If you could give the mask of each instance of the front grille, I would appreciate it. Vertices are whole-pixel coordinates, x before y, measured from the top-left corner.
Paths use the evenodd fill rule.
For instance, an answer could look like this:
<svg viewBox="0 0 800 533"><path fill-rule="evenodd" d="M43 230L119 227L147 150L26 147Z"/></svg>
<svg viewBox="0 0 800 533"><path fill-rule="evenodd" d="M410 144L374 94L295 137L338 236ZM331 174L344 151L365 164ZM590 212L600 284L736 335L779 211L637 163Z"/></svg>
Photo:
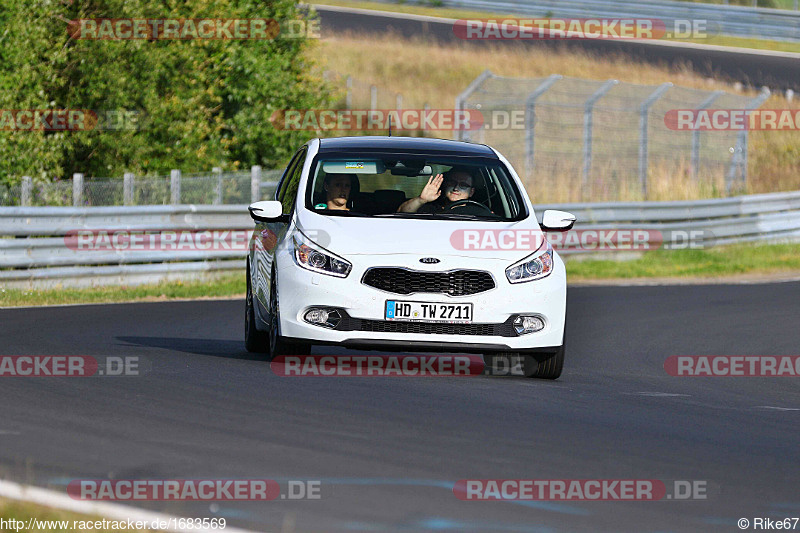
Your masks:
<svg viewBox="0 0 800 533"><path fill-rule="evenodd" d="M373 268L367 271L362 280L363 284L391 293L406 295L417 293L440 293L452 296L462 296L476 294L495 288L494 280L488 272L471 270L457 270L446 272L428 272L389 267L391 268Z"/></svg>
<svg viewBox="0 0 800 533"><path fill-rule="evenodd" d="M338 325L337 330L388 333L407 333L430 334L476 336L489 336L512 337L516 336L512 323L510 319L504 323L464 324L431 323L419 322L392 321L370 320L347 317Z"/></svg>

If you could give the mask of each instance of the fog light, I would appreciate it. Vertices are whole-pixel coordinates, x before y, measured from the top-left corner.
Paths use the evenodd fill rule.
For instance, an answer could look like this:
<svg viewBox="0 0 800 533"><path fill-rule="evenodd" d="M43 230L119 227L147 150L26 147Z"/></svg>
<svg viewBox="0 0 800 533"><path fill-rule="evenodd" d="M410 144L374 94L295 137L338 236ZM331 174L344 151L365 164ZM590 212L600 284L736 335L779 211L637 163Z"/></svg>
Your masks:
<svg viewBox="0 0 800 533"><path fill-rule="evenodd" d="M329 314L326 310L322 309L314 309L306 312L305 320L311 323L320 324L325 323L328 319Z"/></svg>
<svg viewBox="0 0 800 533"><path fill-rule="evenodd" d="M540 331L544 328L544 322L542 318L538 316L518 316L514 321L513 325L517 335L524 335Z"/></svg>
<svg viewBox="0 0 800 533"><path fill-rule="evenodd" d="M341 314L336 308L312 308L307 311L304 316L304 320L309 323L320 326L330 328L335 328L339 323L341 319Z"/></svg>

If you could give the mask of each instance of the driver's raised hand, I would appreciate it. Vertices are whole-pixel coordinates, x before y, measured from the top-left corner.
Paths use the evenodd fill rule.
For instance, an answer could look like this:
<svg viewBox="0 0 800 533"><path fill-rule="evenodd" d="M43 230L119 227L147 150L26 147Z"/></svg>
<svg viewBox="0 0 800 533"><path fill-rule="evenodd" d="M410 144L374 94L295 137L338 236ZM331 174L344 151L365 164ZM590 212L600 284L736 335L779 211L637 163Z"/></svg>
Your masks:
<svg viewBox="0 0 800 533"><path fill-rule="evenodd" d="M435 176L431 176L420 194L419 198L425 203L429 203L438 199L441 194L441 188L444 178L442 174L438 174Z"/></svg>

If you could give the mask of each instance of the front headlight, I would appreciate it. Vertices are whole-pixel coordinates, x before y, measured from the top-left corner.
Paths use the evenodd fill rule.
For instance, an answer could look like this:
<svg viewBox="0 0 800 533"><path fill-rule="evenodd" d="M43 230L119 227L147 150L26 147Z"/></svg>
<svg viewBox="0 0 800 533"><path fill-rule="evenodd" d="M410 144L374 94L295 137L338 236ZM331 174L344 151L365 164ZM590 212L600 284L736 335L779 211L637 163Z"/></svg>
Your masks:
<svg viewBox="0 0 800 533"><path fill-rule="evenodd" d="M506 269L506 275L509 282L513 284L531 281L541 279L550 275L553 269L553 249L549 242L545 241L546 246L540 248L530 256Z"/></svg>
<svg viewBox="0 0 800 533"><path fill-rule="evenodd" d="M293 255L298 266L305 269L323 274L344 278L348 276L352 266L350 263L315 244L302 233L298 230L293 236L293 241L294 250Z"/></svg>

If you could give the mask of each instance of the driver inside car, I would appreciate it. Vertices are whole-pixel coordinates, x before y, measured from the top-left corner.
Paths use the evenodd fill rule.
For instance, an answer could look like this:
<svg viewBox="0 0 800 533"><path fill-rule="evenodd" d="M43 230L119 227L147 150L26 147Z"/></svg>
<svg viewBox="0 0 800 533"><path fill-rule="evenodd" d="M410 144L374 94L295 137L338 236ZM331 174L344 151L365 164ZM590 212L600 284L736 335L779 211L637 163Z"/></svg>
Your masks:
<svg viewBox="0 0 800 533"><path fill-rule="evenodd" d="M438 213L450 208L457 202L469 200L475 192L472 176L464 170L452 169L444 174L439 174L430 178L418 197L410 199L399 206L397 212L414 213Z"/></svg>
<svg viewBox="0 0 800 533"><path fill-rule="evenodd" d="M340 174L330 173L325 176L323 184L323 188L325 193L325 202L314 205L315 209L344 210L349 210L350 198L354 183L358 180L354 174Z"/></svg>

